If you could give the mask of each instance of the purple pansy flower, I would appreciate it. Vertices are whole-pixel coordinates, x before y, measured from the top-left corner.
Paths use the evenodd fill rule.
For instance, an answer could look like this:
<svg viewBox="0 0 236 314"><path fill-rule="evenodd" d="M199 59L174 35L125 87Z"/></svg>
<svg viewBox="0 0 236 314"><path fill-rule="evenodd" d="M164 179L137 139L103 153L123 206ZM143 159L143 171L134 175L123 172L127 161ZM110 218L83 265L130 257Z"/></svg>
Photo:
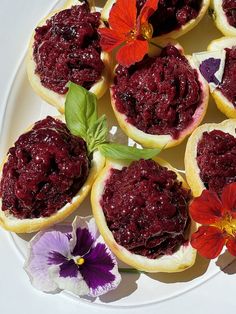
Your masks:
<svg viewBox="0 0 236 314"><path fill-rule="evenodd" d="M199 68L201 73L208 83L213 83L217 85L221 84L220 83L218 79L217 79L215 75L218 70L219 70L221 62L221 59L216 59L212 57L205 60L201 63Z"/></svg>
<svg viewBox="0 0 236 314"><path fill-rule="evenodd" d="M119 273L116 259L106 245L97 228L94 218L84 218L76 217L71 227L63 227L63 231L51 230L40 232L30 241L30 250L24 267L29 276L34 287L45 292L58 292L62 290L67 290L81 296L85 295L96 297L116 288L119 285L121 278Z"/></svg>

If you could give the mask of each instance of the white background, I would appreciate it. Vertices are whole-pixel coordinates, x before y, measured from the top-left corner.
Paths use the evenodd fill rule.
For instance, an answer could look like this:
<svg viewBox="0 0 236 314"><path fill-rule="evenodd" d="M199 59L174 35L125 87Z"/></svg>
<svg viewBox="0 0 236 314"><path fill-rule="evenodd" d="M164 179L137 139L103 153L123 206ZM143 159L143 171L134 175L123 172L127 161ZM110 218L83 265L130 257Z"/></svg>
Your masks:
<svg viewBox="0 0 236 314"><path fill-rule="evenodd" d="M58 297L54 295L43 294L33 289L30 284L27 276L22 269L23 262L19 254L13 245L9 237L8 233L0 229L0 312L3 314L11 314L16 313L20 314L65 313L117 313L122 311L122 313L144 313L146 310L149 313L189 313L193 314L206 313L225 313L234 311L236 307L235 295L236 265L232 265L225 271L229 274L222 272L212 279L202 285L183 295L171 300L144 308L126 309L121 310L90 305L86 305L80 302L77 302L63 296ZM25 53L28 41L33 28L42 17L48 12L55 2L52 0L40 0L36 1L30 0L0 0L0 107L0 117L2 117L4 108L13 78L20 61Z"/></svg>

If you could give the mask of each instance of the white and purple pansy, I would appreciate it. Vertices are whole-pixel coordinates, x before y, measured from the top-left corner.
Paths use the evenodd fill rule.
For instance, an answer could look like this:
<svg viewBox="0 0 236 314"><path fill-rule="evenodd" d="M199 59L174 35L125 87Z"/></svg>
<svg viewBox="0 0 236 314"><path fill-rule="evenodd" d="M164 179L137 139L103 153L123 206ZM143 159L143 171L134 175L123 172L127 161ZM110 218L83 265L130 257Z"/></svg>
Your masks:
<svg viewBox="0 0 236 314"><path fill-rule="evenodd" d="M121 277L118 271L118 267L116 259L105 243L97 228L94 218L87 217L87 218L76 217L72 225L67 227L63 226L60 230L51 230L40 232L30 241L30 247L28 256L24 267L30 278L33 286L38 289L45 292L58 292L62 290L70 291L79 296L85 296L96 297L116 288L120 284Z"/></svg>
<svg viewBox="0 0 236 314"><path fill-rule="evenodd" d="M212 91L217 88L217 87L222 81L225 65L226 54L225 50L221 50L217 51L210 51L197 53L193 53L193 60L196 65L204 78L208 83L211 90Z"/></svg>

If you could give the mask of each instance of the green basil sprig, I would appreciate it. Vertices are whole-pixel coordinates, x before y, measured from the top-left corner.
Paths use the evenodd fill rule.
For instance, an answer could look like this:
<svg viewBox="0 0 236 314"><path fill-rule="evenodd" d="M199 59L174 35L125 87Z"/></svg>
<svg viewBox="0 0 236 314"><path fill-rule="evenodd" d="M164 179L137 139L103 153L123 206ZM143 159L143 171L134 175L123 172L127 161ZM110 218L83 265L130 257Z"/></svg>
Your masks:
<svg viewBox="0 0 236 314"><path fill-rule="evenodd" d="M154 149L140 149L119 144L112 143L108 143L108 132L107 119L105 115L98 118L97 109L97 101L95 95L84 88L74 83L70 82L68 84L69 89L66 97L65 108L65 117L67 126L71 133L84 139L87 145L88 152L91 153L97 149L107 158L114 159L132 161L130 160L148 159L157 155L161 150L160 148Z"/></svg>

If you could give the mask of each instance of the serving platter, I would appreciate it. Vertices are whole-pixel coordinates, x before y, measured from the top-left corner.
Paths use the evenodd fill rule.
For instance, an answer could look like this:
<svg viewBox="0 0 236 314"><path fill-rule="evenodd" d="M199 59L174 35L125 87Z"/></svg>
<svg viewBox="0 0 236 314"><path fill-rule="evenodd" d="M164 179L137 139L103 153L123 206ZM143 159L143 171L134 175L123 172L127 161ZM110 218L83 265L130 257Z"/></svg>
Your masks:
<svg viewBox="0 0 236 314"><path fill-rule="evenodd" d="M223 253L217 261L214 260L210 262L202 258L198 257L194 266L190 269L182 273L174 274L146 274L142 273L130 274L122 274L122 281L119 287L115 290L97 299L78 298L71 294L65 292L54 296L55 299L64 297L76 300L76 302L84 302L88 303L92 306L103 306L115 308L121 307L126 308L145 306L160 302L167 301L171 298L176 297L202 284L215 276L223 269L232 262L233 258L228 253ZM29 84L26 73L25 58L21 63L13 82L6 105L4 120L1 136L0 155L2 160L8 149L25 129L34 122L43 118L48 115L58 115L58 112L35 95ZM195 52L204 51L211 40L222 36L220 32L215 27L210 17L206 15L201 23L193 30L179 39L180 44L184 47L186 55ZM112 112L108 91L105 96L99 101L99 114L105 113L108 117L110 132L110 136L113 141L124 143L132 145L133 141L129 140L119 128ZM186 140L180 146L163 151L160 156L168 161L182 173L184 172L183 162ZM19 252L22 265L26 254L28 241L33 236L10 234L11 241ZM209 106L206 117L203 122L218 122L223 121L226 117L221 114L217 109L212 99L210 99ZM75 215L86 216L91 214L91 206L90 207L89 196L77 212L73 216L68 218L70 222ZM105 1L97 1L98 7L102 7ZM56 6L60 7L63 1L59 1Z"/></svg>

